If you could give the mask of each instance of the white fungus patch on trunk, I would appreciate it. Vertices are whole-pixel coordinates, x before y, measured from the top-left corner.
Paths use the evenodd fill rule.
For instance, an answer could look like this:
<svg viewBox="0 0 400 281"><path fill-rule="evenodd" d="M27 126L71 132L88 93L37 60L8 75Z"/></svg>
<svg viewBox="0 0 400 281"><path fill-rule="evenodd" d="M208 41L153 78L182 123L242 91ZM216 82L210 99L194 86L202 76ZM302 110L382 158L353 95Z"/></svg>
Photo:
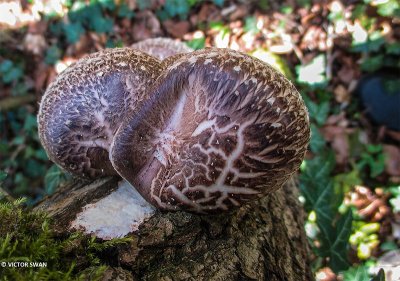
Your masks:
<svg viewBox="0 0 400 281"><path fill-rule="evenodd" d="M155 212L155 208L146 201L127 181L124 180L119 183L118 189L102 199L95 203L86 205L82 212L78 213L76 219L71 223L70 228L82 230L85 234L94 234L99 238L106 240L126 236L127 234L138 230L140 224L152 216Z"/></svg>

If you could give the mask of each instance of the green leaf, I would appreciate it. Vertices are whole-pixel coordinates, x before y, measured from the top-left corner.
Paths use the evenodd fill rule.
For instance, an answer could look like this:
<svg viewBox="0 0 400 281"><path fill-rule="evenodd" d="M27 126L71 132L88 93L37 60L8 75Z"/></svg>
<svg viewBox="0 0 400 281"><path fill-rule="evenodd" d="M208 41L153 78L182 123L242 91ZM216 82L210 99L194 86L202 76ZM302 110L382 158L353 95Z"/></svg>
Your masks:
<svg viewBox="0 0 400 281"><path fill-rule="evenodd" d="M306 106L307 106L309 113L309 115L311 119L316 121L317 125L322 126L325 122L328 116L330 109L330 105L329 101L323 101L322 103L318 104L314 102L306 95L302 95Z"/></svg>
<svg viewBox="0 0 400 281"><path fill-rule="evenodd" d="M0 182L4 181L6 179L7 175L7 173L3 171L0 170Z"/></svg>
<svg viewBox="0 0 400 281"><path fill-rule="evenodd" d="M23 129L26 131L33 131L33 129L36 133L37 127L37 119L35 115L29 114L25 119L24 126L23 124Z"/></svg>
<svg viewBox="0 0 400 281"><path fill-rule="evenodd" d="M13 66L13 62L10 60L7 59L3 61L0 65L0 71L1 73L5 73L11 70Z"/></svg>
<svg viewBox="0 0 400 281"><path fill-rule="evenodd" d="M188 1L184 0L166 0L163 8L169 18L176 17L174 16L179 16L180 19L186 19L190 9L190 4Z"/></svg>
<svg viewBox="0 0 400 281"><path fill-rule="evenodd" d="M382 16L389 17L396 16L396 14L398 14L400 9L400 5L398 1L399 0L388 0L390 1L386 1L381 4L378 5L378 9L377 10L378 14Z"/></svg>
<svg viewBox="0 0 400 281"><path fill-rule="evenodd" d="M331 150L320 154L310 160L305 160L305 167L302 174L300 176L300 188L303 195L306 199L306 206L308 210L315 210L321 213L329 213L330 206L329 202L332 191L332 184L330 181L330 174L335 165L334 154ZM330 214L329 217L333 217ZM328 204L324 203L328 202Z"/></svg>
<svg viewBox="0 0 400 281"><path fill-rule="evenodd" d="M369 57L363 60L361 64L361 69L368 72L373 72L381 68L384 62L384 56L383 54L379 54L371 57Z"/></svg>
<svg viewBox="0 0 400 281"><path fill-rule="evenodd" d="M363 183L360 177L359 172L357 169L353 168L350 172L339 174L334 177L334 193L335 195L333 199L334 205L334 206L339 207L343 200L345 194L347 194L355 185L359 185Z"/></svg>
<svg viewBox="0 0 400 281"><path fill-rule="evenodd" d="M367 146L366 147L366 152L361 153L361 158L359 162L357 163L357 167L360 171L361 170L365 167L369 167L370 177L374 178L379 175L384 171L385 167L385 156L383 152L382 151L382 146L380 145L369 145Z"/></svg>
<svg viewBox="0 0 400 281"><path fill-rule="evenodd" d="M114 24L112 19L108 18L100 17L94 17L90 18L90 28L99 33L110 32L112 31L113 27Z"/></svg>
<svg viewBox="0 0 400 281"><path fill-rule="evenodd" d="M369 35L369 51L373 52L378 51L385 42L385 41L384 37L381 32L377 31L373 32Z"/></svg>
<svg viewBox="0 0 400 281"><path fill-rule="evenodd" d="M222 7L224 4L224 0L214 0L214 2L213 0L214 4L220 7Z"/></svg>
<svg viewBox="0 0 400 281"><path fill-rule="evenodd" d="M315 153L322 152L323 149L325 148L326 144L325 140L319 131L317 126L316 125L312 123L311 126L311 138L310 145L311 151Z"/></svg>
<svg viewBox="0 0 400 281"><path fill-rule="evenodd" d="M24 174L29 177L32 178L36 178L41 176L44 174L45 174L46 169L45 166L35 159L31 158L32 159L27 159L27 160L24 164Z"/></svg>
<svg viewBox="0 0 400 281"><path fill-rule="evenodd" d="M393 42L395 43L390 43L385 45L386 51L388 54L399 55L400 55L400 42Z"/></svg>
<svg viewBox="0 0 400 281"><path fill-rule="evenodd" d="M369 280L368 267L363 265L355 267L353 267L349 268L345 273L344 271L344 281L367 281Z"/></svg>
<svg viewBox="0 0 400 281"><path fill-rule="evenodd" d="M202 49L204 48L205 44L205 38L203 37L199 38L195 38L185 43L189 46L189 47L195 50Z"/></svg>
<svg viewBox="0 0 400 281"><path fill-rule="evenodd" d="M126 3L122 3L119 7L118 12L118 16L123 18L127 18L129 19L133 18L135 14L133 10L132 11ZM140 9L140 6L139 7Z"/></svg>
<svg viewBox="0 0 400 281"><path fill-rule="evenodd" d="M19 79L23 76L23 72L21 68L17 67L12 67L8 72L4 73L3 78L3 82L6 83L10 83Z"/></svg>
<svg viewBox="0 0 400 281"><path fill-rule="evenodd" d="M331 241L330 255L329 264L332 270L337 273L338 272L346 269L350 266L347 258L348 248L348 241L351 233L352 219L352 213L350 210L339 219L335 228L336 238L334 241Z"/></svg>
<svg viewBox="0 0 400 281"><path fill-rule="evenodd" d="M35 157L40 160L47 161L48 161L48 158L46 153L44 149L42 148L40 148L36 150L34 154Z"/></svg>
<svg viewBox="0 0 400 281"><path fill-rule="evenodd" d="M383 148L382 149L382 145L368 145L366 146L367 152L375 154L375 153L379 153L382 152Z"/></svg>
<svg viewBox="0 0 400 281"><path fill-rule="evenodd" d="M67 41L72 44L78 42L80 38L80 37L85 31L81 24L82 23L77 22L76 23L72 23L64 25L63 26L63 30L64 30Z"/></svg>
<svg viewBox="0 0 400 281"><path fill-rule="evenodd" d="M45 190L47 194L53 194L54 192L61 183L65 181L65 175L63 171L57 166L56 165L52 165L50 169L47 172L44 179L45 186Z"/></svg>
<svg viewBox="0 0 400 281"><path fill-rule="evenodd" d="M331 178L331 174L335 166L334 153L330 150L326 152L322 151L317 156L310 160L306 160L300 177L300 188L302 195L306 198L305 206L306 210L314 210L316 217L316 223L320 232L318 236L320 247L315 249L318 256L328 258L330 267L336 272L346 269L349 265L347 259L348 242L351 232L352 214L350 210L342 216L338 216L338 208L334 196L333 182Z"/></svg>
<svg viewBox="0 0 400 281"><path fill-rule="evenodd" d="M253 34L255 34L259 32L260 31L257 26L257 19L253 16L249 16L251 17L246 17L245 20L244 30L245 32L249 32Z"/></svg>
<svg viewBox="0 0 400 281"><path fill-rule="evenodd" d="M380 246L380 250L385 251L399 250L398 249L398 248L397 244L393 241L389 241L382 243Z"/></svg>
<svg viewBox="0 0 400 281"><path fill-rule="evenodd" d="M116 9L116 5L114 0L97 0L100 4L102 8L110 11L114 11Z"/></svg>
<svg viewBox="0 0 400 281"><path fill-rule="evenodd" d="M46 64L52 65L56 63L60 58L62 54L61 55L61 50L56 46L54 45L47 49L44 61L45 61Z"/></svg>
<svg viewBox="0 0 400 281"><path fill-rule="evenodd" d="M151 4L151 2L147 0L137 0L137 2L139 10L143 10L149 8Z"/></svg>

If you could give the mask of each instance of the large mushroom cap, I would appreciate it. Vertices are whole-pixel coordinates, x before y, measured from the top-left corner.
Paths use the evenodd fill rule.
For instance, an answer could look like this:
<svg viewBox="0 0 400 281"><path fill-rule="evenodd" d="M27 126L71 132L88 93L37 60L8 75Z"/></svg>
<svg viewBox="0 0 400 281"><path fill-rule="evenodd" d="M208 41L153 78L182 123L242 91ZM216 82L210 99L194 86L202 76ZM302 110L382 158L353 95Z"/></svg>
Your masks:
<svg viewBox="0 0 400 281"><path fill-rule="evenodd" d="M163 60L174 55L183 53L187 53L193 51L193 50L184 43L167 38L150 38L152 39L147 39L131 45L132 48L145 52L161 60Z"/></svg>
<svg viewBox="0 0 400 281"><path fill-rule="evenodd" d="M76 175L84 177L92 177L116 174L108 158L108 152L113 136L127 111L136 111L147 98L145 94L161 71L160 61L142 52L128 48L110 49L90 55L81 59L58 76L56 80L50 85L42 99L38 116L39 134L41 141L51 160L66 170Z"/></svg>
<svg viewBox="0 0 400 281"><path fill-rule="evenodd" d="M310 139L310 129L307 111L301 97L292 84L281 74L268 65L259 60L239 52L225 49L206 49L183 55L175 61L170 61L169 65L158 79L149 100L139 111L125 119L115 136L110 153L111 160L117 172L135 186L145 199L161 209L170 210L182 209L202 213L228 210L248 200L258 198L280 187L300 166Z"/></svg>

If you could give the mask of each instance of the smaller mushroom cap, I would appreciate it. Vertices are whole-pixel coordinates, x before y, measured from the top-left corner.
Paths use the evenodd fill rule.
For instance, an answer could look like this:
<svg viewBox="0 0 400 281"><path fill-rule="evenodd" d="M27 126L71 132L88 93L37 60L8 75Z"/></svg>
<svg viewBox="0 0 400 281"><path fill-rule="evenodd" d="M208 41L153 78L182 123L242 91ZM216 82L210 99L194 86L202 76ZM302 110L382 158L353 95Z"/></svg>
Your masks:
<svg viewBox="0 0 400 281"><path fill-rule="evenodd" d="M142 51L161 60L163 60L169 57L177 54L186 53L194 51L184 43L167 38L150 38L131 45L131 48L137 49Z"/></svg>
<svg viewBox="0 0 400 281"><path fill-rule="evenodd" d="M96 177L116 174L109 160L109 147L115 133L127 112L137 110L147 98L146 93L161 71L160 61L140 51L129 48L118 48L105 50L82 58L59 75L55 81L49 86L42 99L38 116L39 137L50 159L64 169L75 175L83 177Z"/></svg>

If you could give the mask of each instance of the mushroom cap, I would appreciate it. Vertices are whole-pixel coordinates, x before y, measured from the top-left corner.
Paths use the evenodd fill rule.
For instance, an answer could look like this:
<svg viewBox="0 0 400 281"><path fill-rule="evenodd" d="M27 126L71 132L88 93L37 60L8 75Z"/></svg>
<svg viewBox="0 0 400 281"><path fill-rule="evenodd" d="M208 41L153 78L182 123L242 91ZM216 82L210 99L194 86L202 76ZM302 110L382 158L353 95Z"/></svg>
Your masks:
<svg viewBox="0 0 400 281"><path fill-rule="evenodd" d="M137 49L147 53L161 60L163 60L169 57L177 54L184 53L192 52L193 50L184 43L167 38L150 38L131 45L131 48Z"/></svg>
<svg viewBox="0 0 400 281"><path fill-rule="evenodd" d="M161 71L160 61L142 52L128 48L120 48L118 49L108 49L82 58L59 75L55 81L49 86L42 99L38 115L39 137L50 159L61 167L75 175L83 177L96 177L116 174L109 160L109 147L115 133L127 112L137 110L147 98L146 91L152 84Z"/></svg>
<svg viewBox="0 0 400 281"><path fill-rule="evenodd" d="M310 128L307 110L300 95L292 84L280 73L267 64L253 57L233 50L209 48L183 55L170 63L157 80L148 100L141 109L126 118L118 130L111 145L110 156L111 162L118 173L136 187L143 197L158 208L166 210L185 210L200 213L212 213L237 207L247 201L258 198L281 187L299 167L304 157L310 138Z"/></svg>

